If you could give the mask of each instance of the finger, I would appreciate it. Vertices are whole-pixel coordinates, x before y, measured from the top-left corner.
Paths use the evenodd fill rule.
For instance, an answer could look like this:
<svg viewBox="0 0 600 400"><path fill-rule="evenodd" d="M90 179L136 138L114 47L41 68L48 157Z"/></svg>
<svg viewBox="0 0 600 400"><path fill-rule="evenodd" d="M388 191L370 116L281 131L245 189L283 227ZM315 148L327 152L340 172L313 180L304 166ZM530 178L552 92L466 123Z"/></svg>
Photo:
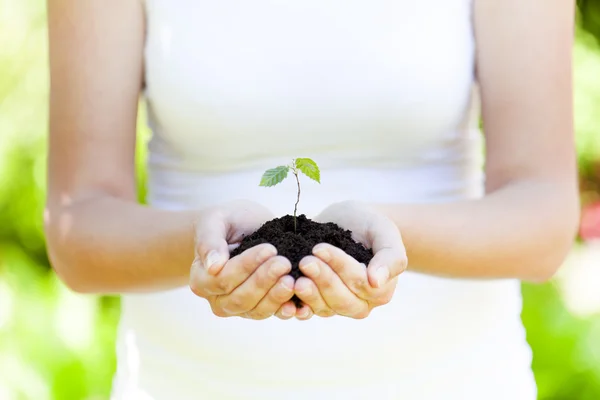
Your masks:
<svg viewBox="0 0 600 400"><path fill-rule="evenodd" d="M322 317L330 317L336 314L335 313L324 300L315 284L311 279L304 277L300 277L295 281L294 291L298 297L302 300L303 304L308 305L315 315Z"/></svg>
<svg viewBox="0 0 600 400"><path fill-rule="evenodd" d="M241 254L228 261L225 266L217 276L210 275L201 261L197 258L192 265L190 277L190 286L193 292L199 296L203 297L229 294L242 283L261 265L267 260L275 255L277 252L273 245L265 244L248 249Z"/></svg>
<svg viewBox="0 0 600 400"><path fill-rule="evenodd" d="M367 272L370 285L375 288L381 288L399 276L399 275L407 269L407 258L404 249L396 247L394 248L383 248L376 252L367 269Z"/></svg>
<svg viewBox="0 0 600 400"><path fill-rule="evenodd" d="M284 275L276 283L251 311L247 313L250 318L258 320L265 319L274 315L281 310L281 316L285 318L291 318L295 313L295 307L292 303L292 308L288 307L282 308L293 296L294 282L294 278L288 275Z"/></svg>
<svg viewBox="0 0 600 400"><path fill-rule="evenodd" d="M217 306L223 309L226 313L234 315L248 312L256 307L259 303L274 287L280 278L287 274L291 271L291 264L285 257L277 256L269 259L263 263L244 281L229 293L218 297L217 300ZM275 312L282 303L289 299L285 299L273 309L271 315ZM227 281L232 282L238 277L232 274ZM227 265L223 272L228 271L229 265ZM293 282L291 286L293 289Z"/></svg>
<svg viewBox="0 0 600 400"><path fill-rule="evenodd" d="M296 312L296 308L295 304L291 301L288 301L282 305L277 311L275 314L276 316L277 317L283 320L287 320L295 316Z"/></svg>
<svg viewBox="0 0 600 400"><path fill-rule="evenodd" d="M392 299L395 293L398 279L397 277L391 280L381 288L377 289L376 293L368 299L369 305L370 303L371 308L381 306L389 303Z"/></svg>
<svg viewBox="0 0 600 400"><path fill-rule="evenodd" d="M338 314L354 318L360 318L368 314L368 305L366 301L358 297L344 284L339 276L334 272L330 266L322 261L318 257L304 257L300 264L300 269L306 277L310 278L314 282L318 289L326 304Z"/></svg>
<svg viewBox="0 0 600 400"><path fill-rule="evenodd" d="M369 228L369 236L374 254L373 260L371 260L367 269L370 285L375 288L381 288L396 277L400 275L407 267L407 261L406 252L402 240L401 234L397 226L391 221L387 219L377 219Z"/></svg>
<svg viewBox="0 0 600 400"><path fill-rule="evenodd" d="M195 258L191 266L189 281L189 286L192 292L196 295L202 297L204 297L208 294L204 292L203 288L200 283L201 283L201 275L206 274L203 264L199 258Z"/></svg>
<svg viewBox="0 0 600 400"><path fill-rule="evenodd" d="M322 261L328 264L341 279L348 288L355 294L364 298L367 294L370 287L368 279L366 266L355 259L342 250L336 247L326 243L316 245L313 249L313 253Z"/></svg>
<svg viewBox="0 0 600 400"><path fill-rule="evenodd" d="M202 215L196 226L195 232L196 240L195 257L207 271L211 275L217 275L222 269L229 258L229 250L227 240L227 227L222 217L216 212L210 212Z"/></svg>
<svg viewBox="0 0 600 400"><path fill-rule="evenodd" d="M314 314L312 310L308 305L304 304L303 304L301 308L296 312L296 318L299 320L306 321L304 320L309 320Z"/></svg>
<svg viewBox="0 0 600 400"><path fill-rule="evenodd" d="M386 217L380 217L378 218L373 218L368 227L367 237L370 245L375 253L381 249L386 248L391 248L399 246L403 247L403 244L401 234L396 224Z"/></svg>
<svg viewBox="0 0 600 400"><path fill-rule="evenodd" d="M215 294L228 294L244 282L264 263L268 260L277 255L277 250L272 244L263 244L253 247L230 259L218 275L211 281L210 290L215 290Z"/></svg>

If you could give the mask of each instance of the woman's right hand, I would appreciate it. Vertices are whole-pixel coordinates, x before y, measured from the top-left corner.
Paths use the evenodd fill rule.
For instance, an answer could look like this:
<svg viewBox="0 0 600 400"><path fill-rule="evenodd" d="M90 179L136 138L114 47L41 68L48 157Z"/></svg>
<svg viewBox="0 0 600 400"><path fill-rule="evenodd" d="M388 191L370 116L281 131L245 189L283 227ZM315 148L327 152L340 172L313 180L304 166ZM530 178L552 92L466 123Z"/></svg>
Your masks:
<svg viewBox="0 0 600 400"><path fill-rule="evenodd" d="M260 226L275 217L268 209L254 202L239 200L201 211L195 230L196 235L195 258L191 268L189 285L193 293L207 300L214 314L220 317L240 316L246 318L259 320L268 318L274 315L282 319L292 318L296 313L296 306L290 301L293 296L294 279L287 274L291 271L291 264L287 258L278 255L275 247L270 244L262 244L249 249L230 259L230 247L239 243L246 236L257 230Z"/></svg>

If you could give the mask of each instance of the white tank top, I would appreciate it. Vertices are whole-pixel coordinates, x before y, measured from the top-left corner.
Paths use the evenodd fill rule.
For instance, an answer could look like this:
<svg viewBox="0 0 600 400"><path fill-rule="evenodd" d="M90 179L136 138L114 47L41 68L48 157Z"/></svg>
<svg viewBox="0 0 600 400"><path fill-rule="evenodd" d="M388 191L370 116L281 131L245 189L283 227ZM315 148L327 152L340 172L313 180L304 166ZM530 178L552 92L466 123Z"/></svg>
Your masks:
<svg viewBox="0 0 600 400"><path fill-rule="evenodd" d="M153 207L176 210L202 207L237 198L249 198L270 207L277 216L291 213L296 194L293 181L269 189L257 186L263 171L297 157L311 157L321 165L322 185L305 180L299 211L310 217L334 201L350 199L373 202L444 202L478 197L483 194L482 143L478 125L479 106L474 78L474 43L471 0L223 0L146 0L147 21L146 66L146 97L153 136L149 145L149 202ZM118 339L118 366L113 389L113 399L264 399L386 399L535 400L535 386L530 368L531 355L520 319L521 305L520 284L515 280L481 281L437 278L408 272L401 276L392 302L376 309L366 320L312 318L309 322L272 320L257 321L214 317L206 301L193 295L187 287L166 292L123 296Z"/></svg>

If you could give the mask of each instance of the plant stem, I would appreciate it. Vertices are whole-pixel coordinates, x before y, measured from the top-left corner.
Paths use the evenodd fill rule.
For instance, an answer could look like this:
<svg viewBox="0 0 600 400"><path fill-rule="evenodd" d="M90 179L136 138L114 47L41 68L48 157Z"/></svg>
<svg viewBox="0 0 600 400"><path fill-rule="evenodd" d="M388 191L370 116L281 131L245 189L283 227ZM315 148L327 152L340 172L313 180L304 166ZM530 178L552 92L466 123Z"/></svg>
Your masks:
<svg viewBox="0 0 600 400"><path fill-rule="evenodd" d="M300 198L300 192L301 194L300 185L298 174L298 171L294 168L293 170L297 183L298 190L297 191L297 200L295 204L294 213L294 233L297 233L297 221L296 216L297 212L297 208Z"/></svg>

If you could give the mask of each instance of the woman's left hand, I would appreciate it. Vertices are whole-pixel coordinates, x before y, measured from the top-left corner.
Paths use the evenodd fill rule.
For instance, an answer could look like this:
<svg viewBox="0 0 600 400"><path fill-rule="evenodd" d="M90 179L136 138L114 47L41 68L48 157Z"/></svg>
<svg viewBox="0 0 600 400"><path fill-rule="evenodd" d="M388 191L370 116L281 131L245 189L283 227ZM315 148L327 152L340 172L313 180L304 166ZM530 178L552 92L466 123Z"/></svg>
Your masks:
<svg viewBox="0 0 600 400"><path fill-rule="evenodd" d="M366 318L373 308L386 304L391 300L395 290L398 276L407 268L407 257L400 233L396 225L384 215L360 203L347 201L331 205L313 219L319 222L333 222L345 229L352 231L354 239L373 250L374 256L367 267L340 249L329 244L321 243L314 247L312 256L303 257L299 266L305 277L300 277L295 283L295 292L305 305L295 313L298 319L308 319L314 315L325 317L340 315L356 319Z"/></svg>

